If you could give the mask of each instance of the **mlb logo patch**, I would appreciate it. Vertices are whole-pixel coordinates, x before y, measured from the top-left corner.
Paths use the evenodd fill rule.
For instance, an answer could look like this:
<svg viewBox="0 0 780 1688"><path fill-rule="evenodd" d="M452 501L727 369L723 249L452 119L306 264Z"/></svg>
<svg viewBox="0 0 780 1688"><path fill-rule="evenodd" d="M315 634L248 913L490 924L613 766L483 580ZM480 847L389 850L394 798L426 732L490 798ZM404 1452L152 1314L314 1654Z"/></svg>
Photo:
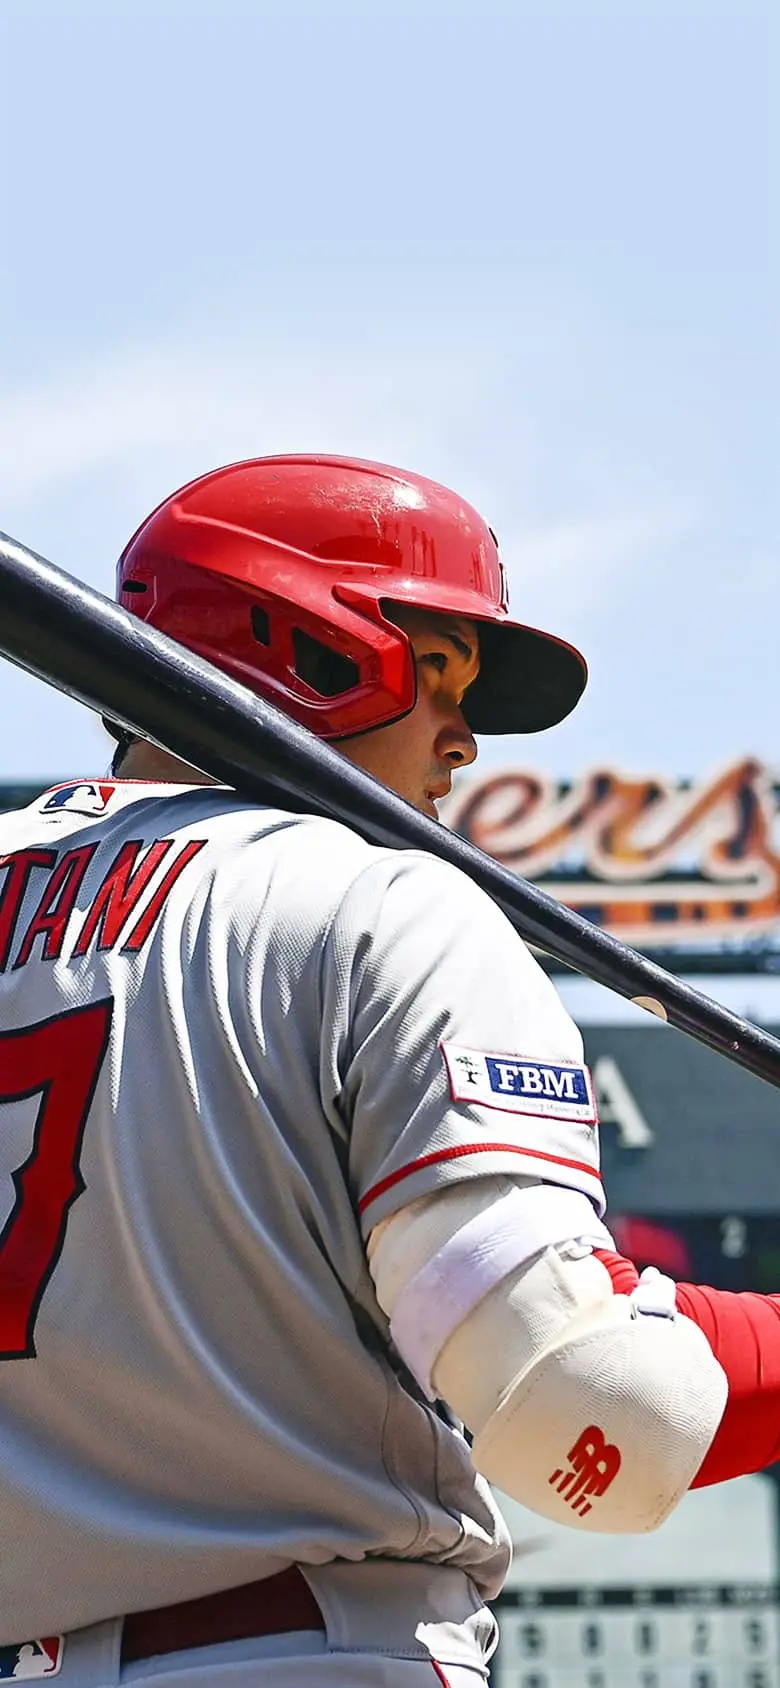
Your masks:
<svg viewBox="0 0 780 1688"><path fill-rule="evenodd" d="M53 1636L0 1647L0 1681L14 1681L40 1679L57 1675L60 1671L64 1653L64 1636Z"/></svg>
<svg viewBox="0 0 780 1688"><path fill-rule="evenodd" d="M105 813L114 790L113 782L82 782L59 787L49 794L42 806L42 813L71 812L88 816L101 815Z"/></svg>
<svg viewBox="0 0 780 1688"><path fill-rule="evenodd" d="M594 1126L599 1122L591 1078L588 1068L581 1064L547 1061L519 1055L490 1053L443 1042L441 1047L447 1069L453 1100L477 1103L504 1111L540 1117L563 1119Z"/></svg>

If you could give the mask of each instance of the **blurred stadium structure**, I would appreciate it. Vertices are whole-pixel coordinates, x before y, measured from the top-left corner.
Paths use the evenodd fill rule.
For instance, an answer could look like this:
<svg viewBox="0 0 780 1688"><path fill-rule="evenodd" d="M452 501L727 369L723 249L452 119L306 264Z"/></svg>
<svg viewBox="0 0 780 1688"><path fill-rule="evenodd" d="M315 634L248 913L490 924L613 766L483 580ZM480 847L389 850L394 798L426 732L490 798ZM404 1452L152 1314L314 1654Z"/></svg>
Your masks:
<svg viewBox="0 0 780 1688"><path fill-rule="evenodd" d="M519 767L463 784L448 805L443 819L476 844L604 926L759 1024L780 1032L780 790L768 769L747 756L704 782L594 770L562 785ZM517 1551L507 1587L498 1604L503 1637L492 1673L493 1688L780 1688L780 1581L776 1469L687 1497L661 1531L644 1538L588 1537L549 1524L505 1499ZM674 1277L736 1290L780 1291L780 1165L776 1093L769 1086L596 986L556 969L556 984L582 1029L599 1102L610 1222L620 1247L641 1266L656 1265ZM41 790L36 786L0 786L0 811L27 803Z"/></svg>

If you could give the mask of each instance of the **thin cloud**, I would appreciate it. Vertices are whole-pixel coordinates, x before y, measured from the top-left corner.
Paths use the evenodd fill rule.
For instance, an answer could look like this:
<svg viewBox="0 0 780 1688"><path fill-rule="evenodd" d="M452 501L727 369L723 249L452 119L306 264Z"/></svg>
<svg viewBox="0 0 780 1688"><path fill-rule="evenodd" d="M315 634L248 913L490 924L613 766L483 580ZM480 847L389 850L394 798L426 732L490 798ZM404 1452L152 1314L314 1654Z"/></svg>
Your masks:
<svg viewBox="0 0 780 1688"><path fill-rule="evenodd" d="M16 503L53 492L64 482L95 472L136 452L165 445L182 430L189 431L199 387L185 367L170 368L164 358L153 358L146 354L117 359L82 373L65 374L58 380L5 396L0 403L0 498Z"/></svg>
<svg viewBox="0 0 780 1688"><path fill-rule="evenodd" d="M289 449L328 449L422 465L436 475L436 460L445 457L454 418L489 404L490 376L479 359L471 372L463 359L457 365L435 348L424 358L391 346L362 355L361 347L315 349L253 345L221 351L201 345L124 350L85 371L67 371L54 380L0 397L0 500L15 507L56 494L66 484L102 475L106 470L153 457L165 491L183 471L184 476L235 457ZM436 401L422 415L415 397L421 385Z"/></svg>
<svg viewBox="0 0 780 1688"><path fill-rule="evenodd" d="M185 345L125 349L85 371L65 371L56 379L0 398L0 527L25 518L28 506L53 497L73 483L98 483L115 470L131 471L141 499L155 500L183 479L214 464L253 453L328 448L413 465L453 483L479 503L459 422L492 415L493 373L481 356L455 363L437 348L425 353L392 347L363 359L359 348L318 350L315 364L307 348L249 347L242 353ZM502 549L515 598L522 592L523 614L549 614L551 597L564 596L569 615L591 608L620 571L691 530L694 512L684 503L638 505L534 526L501 524ZM430 403L422 415L411 396L423 386ZM515 436L527 419L513 419Z"/></svg>
<svg viewBox="0 0 780 1688"><path fill-rule="evenodd" d="M594 509L595 491L590 488L582 515L543 523L523 519L538 489L517 477L492 487L486 429L511 442L513 461L533 462L533 417L517 409L502 418L496 399L502 374L478 346L454 358L445 344L384 343L382 348L234 340L225 347L183 336L179 342L122 348L86 369L62 370L54 379L0 397L0 527L24 533L33 506L38 519L77 486L95 510L114 508L121 536L127 508L131 522L183 480L223 461L272 451L331 449L413 466L456 487L498 525L514 609L525 619L549 619L552 603L565 607L567 624L573 631L593 614L619 576L691 531L696 518L689 502L645 499ZM124 491L117 499L117 475Z"/></svg>
<svg viewBox="0 0 780 1688"><path fill-rule="evenodd" d="M693 530L696 518L692 505L681 501L664 505L638 504L595 516L588 515L531 528L520 528L501 540L510 583L523 598L523 615L533 613L536 602L548 616L551 604L564 601L568 615L581 615L597 603L620 573L668 544L678 541Z"/></svg>

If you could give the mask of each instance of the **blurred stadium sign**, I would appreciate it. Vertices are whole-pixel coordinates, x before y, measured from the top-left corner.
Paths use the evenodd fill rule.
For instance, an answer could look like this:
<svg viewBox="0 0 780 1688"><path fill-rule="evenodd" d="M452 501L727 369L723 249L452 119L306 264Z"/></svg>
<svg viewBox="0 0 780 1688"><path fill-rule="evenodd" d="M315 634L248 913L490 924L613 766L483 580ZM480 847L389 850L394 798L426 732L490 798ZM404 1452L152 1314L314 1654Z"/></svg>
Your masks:
<svg viewBox="0 0 780 1688"><path fill-rule="evenodd" d="M630 776L601 767L568 782L556 782L535 771L520 768L489 775L460 789L446 807L446 823L507 867L543 886L550 894L635 947L667 961L676 971L780 971L780 785L767 767L751 757L733 763L709 780L671 780L660 775Z"/></svg>
<svg viewBox="0 0 780 1688"><path fill-rule="evenodd" d="M603 1054L595 1062L592 1073L601 1126L611 1124L617 1127L618 1143L625 1148L647 1148L653 1141L653 1133L613 1055Z"/></svg>

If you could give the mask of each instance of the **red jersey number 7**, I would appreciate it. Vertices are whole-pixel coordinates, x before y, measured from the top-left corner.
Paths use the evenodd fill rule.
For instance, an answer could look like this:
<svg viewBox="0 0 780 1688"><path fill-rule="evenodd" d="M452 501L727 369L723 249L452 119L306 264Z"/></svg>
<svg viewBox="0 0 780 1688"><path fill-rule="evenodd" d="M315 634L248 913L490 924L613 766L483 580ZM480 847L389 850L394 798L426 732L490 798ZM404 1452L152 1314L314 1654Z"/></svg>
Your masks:
<svg viewBox="0 0 780 1688"><path fill-rule="evenodd" d="M34 1328L41 1300L63 1248L69 1210L85 1187L79 1166L84 1130L107 1047L114 1004L110 998L62 1014L19 1031L0 1034L0 1105L41 1094L31 1152L12 1175L15 1199L0 1236L0 1360L35 1357ZM0 1114L0 1157L2 1153L2 1118Z"/></svg>

